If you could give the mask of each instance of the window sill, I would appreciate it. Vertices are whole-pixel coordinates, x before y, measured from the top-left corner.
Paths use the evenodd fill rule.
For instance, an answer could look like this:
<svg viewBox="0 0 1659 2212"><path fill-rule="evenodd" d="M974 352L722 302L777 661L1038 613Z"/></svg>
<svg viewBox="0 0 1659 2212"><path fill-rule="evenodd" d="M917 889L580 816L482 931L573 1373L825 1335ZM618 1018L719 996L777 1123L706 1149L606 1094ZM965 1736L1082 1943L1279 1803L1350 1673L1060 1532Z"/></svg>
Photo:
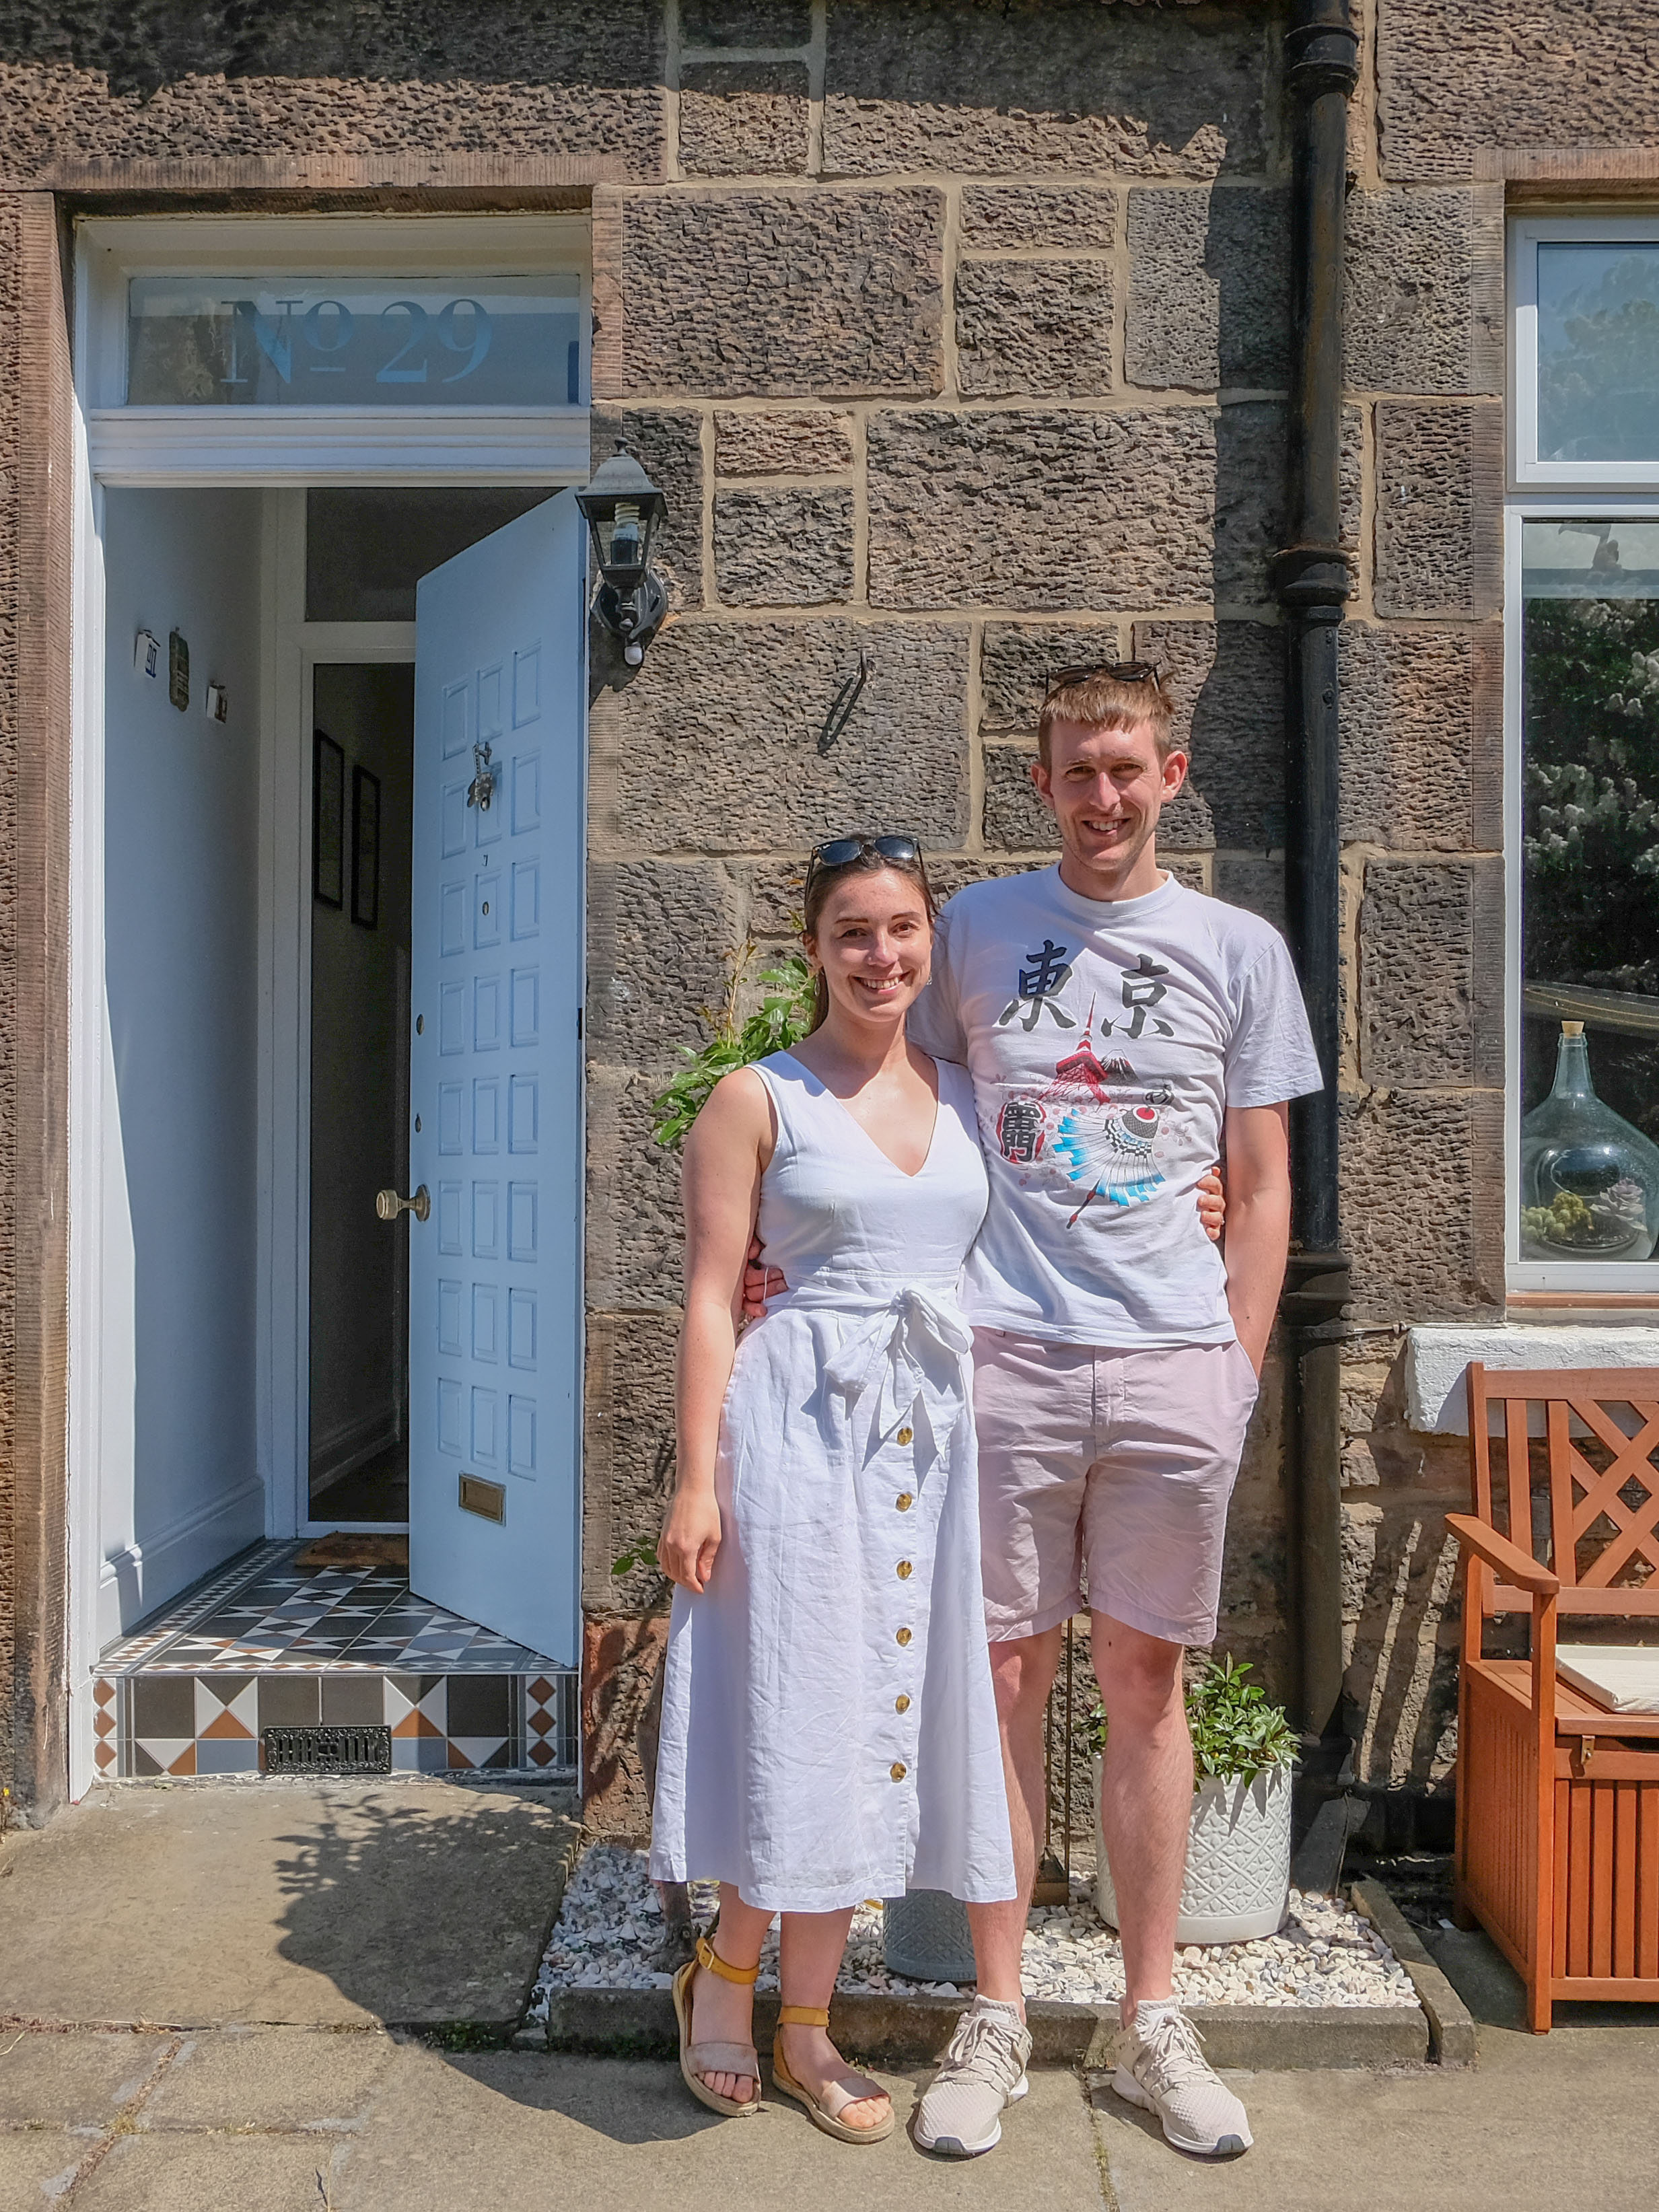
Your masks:
<svg viewBox="0 0 1659 2212"><path fill-rule="evenodd" d="M1607 1314L1599 1321L1580 1318L1553 1323L1530 1320L1486 1325L1417 1325L1408 1330L1406 1375L1407 1425L1419 1433L1468 1435L1465 1370L1475 1359L1496 1370L1523 1368L1557 1369L1659 1366L1659 1307L1651 1300L1620 1298L1620 1314ZM1564 1304L1564 1293L1540 1294L1555 1308Z"/></svg>

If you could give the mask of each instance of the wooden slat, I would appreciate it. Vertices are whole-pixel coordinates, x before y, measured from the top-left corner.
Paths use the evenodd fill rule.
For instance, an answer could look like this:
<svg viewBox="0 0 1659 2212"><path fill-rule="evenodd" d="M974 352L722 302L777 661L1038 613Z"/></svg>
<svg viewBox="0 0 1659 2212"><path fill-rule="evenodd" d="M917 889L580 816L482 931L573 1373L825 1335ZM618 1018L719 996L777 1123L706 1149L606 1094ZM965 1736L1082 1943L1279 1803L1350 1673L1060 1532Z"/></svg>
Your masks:
<svg viewBox="0 0 1659 2212"><path fill-rule="evenodd" d="M1562 1588L1557 1604L1563 1618L1591 1617L1659 1618L1659 1579L1643 1587L1624 1586L1615 1589L1597 1589L1580 1585ZM1528 1613L1531 1607L1531 1595L1514 1585L1494 1582L1486 1608L1489 1613Z"/></svg>
<svg viewBox="0 0 1659 2212"><path fill-rule="evenodd" d="M1556 1746L1550 1769L1558 1778L1634 1784L1649 1787L1659 1786L1659 1753L1651 1746L1625 1748L1597 1735L1593 1756L1587 1771L1580 1755L1579 1742L1575 1732L1567 1731Z"/></svg>
<svg viewBox="0 0 1659 2212"><path fill-rule="evenodd" d="M1613 1869L1612 1973L1621 1978L1633 1978L1637 1972L1635 1929L1638 1864L1638 1788L1631 1783L1614 1783L1611 1793L1613 1802Z"/></svg>
<svg viewBox="0 0 1659 2212"><path fill-rule="evenodd" d="M1637 1972L1641 1978L1659 1978L1659 1789L1643 1789L1638 1798L1638 1862L1637 1882Z"/></svg>
<svg viewBox="0 0 1659 2212"><path fill-rule="evenodd" d="M1652 2002L1659 1999L1659 1983L1644 1979L1568 1976L1551 1978L1551 1996L1557 2001L1595 2002L1599 2001Z"/></svg>
<svg viewBox="0 0 1659 2212"><path fill-rule="evenodd" d="M1509 1521L1508 1535L1516 1547L1529 1555L1533 1554L1530 1498L1530 1465L1528 1444L1528 1407L1525 1401L1510 1400L1505 1405L1505 1442L1506 1485Z"/></svg>
<svg viewBox="0 0 1659 2212"><path fill-rule="evenodd" d="M1553 1399L1547 1402L1547 1415L1550 1475L1550 1512L1552 1539L1552 1566L1564 1586L1577 1583L1573 1529L1570 1469L1571 1455L1567 1408L1563 1400Z"/></svg>
<svg viewBox="0 0 1659 2212"><path fill-rule="evenodd" d="M1556 1783L1553 1913L1552 1972L1558 1977L1567 1972L1567 1932L1569 1915L1568 1869L1569 1865L1569 1779L1562 1778Z"/></svg>
<svg viewBox="0 0 1659 2212"><path fill-rule="evenodd" d="M1589 1974L1599 1978L1608 1978L1613 1974L1614 1835L1615 1788L1592 1782L1588 1788L1591 1823L1591 1869Z"/></svg>
<svg viewBox="0 0 1659 2212"><path fill-rule="evenodd" d="M1588 1784L1570 1785L1569 1808L1568 1975L1581 1978L1590 1972L1591 1882L1592 1878L1590 1791Z"/></svg>

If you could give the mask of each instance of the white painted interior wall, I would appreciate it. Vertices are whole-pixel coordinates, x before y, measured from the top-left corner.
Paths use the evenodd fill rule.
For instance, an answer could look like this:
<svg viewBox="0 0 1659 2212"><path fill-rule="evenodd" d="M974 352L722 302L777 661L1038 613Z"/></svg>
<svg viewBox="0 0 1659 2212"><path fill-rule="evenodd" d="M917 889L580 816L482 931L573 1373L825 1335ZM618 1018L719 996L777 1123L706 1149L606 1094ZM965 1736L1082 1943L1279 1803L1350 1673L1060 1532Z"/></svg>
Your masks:
<svg viewBox="0 0 1659 2212"><path fill-rule="evenodd" d="M107 1018L104 1127L100 1636L106 1642L264 1532L264 1504L256 1454L256 1265L261 494L254 490L108 490L104 534L107 647L105 869ZM190 644L191 701L183 713L169 704L165 652L175 628ZM149 682L133 671L134 636L142 627L161 641L162 672ZM228 688L229 720L216 725L204 709L210 679Z"/></svg>

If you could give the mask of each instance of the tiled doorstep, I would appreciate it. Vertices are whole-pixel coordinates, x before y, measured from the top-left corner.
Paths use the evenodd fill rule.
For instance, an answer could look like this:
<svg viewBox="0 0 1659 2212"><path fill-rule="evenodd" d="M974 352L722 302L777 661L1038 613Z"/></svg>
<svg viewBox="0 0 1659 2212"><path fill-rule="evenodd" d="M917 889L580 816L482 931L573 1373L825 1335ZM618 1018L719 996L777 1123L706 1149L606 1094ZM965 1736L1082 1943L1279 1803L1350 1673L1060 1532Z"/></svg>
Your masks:
<svg viewBox="0 0 1659 2212"><path fill-rule="evenodd" d="M112 1778L249 1774L264 1771L263 1731L269 1727L331 1723L389 1727L393 1772L527 1770L557 1774L574 1770L574 1677L561 1672L471 1674L312 1670L234 1673L216 1668L196 1674L173 1671L98 1676L94 1683L95 1756L100 1772Z"/></svg>

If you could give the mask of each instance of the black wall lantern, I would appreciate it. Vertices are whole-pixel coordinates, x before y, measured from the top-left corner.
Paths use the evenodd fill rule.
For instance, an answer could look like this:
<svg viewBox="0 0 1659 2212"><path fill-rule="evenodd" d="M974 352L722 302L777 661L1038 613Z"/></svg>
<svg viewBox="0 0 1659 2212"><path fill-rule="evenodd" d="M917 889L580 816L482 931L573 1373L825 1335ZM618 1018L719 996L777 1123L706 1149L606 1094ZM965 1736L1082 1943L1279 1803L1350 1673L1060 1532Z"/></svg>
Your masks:
<svg viewBox="0 0 1659 2212"><path fill-rule="evenodd" d="M624 659L630 667L641 664L645 647L662 622L667 608L665 586L649 564L655 534L667 511L667 501L638 461L621 447L596 471L590 483L575 495L589 526L601 580L593 605L599 620L622 641Z"/></svg>

